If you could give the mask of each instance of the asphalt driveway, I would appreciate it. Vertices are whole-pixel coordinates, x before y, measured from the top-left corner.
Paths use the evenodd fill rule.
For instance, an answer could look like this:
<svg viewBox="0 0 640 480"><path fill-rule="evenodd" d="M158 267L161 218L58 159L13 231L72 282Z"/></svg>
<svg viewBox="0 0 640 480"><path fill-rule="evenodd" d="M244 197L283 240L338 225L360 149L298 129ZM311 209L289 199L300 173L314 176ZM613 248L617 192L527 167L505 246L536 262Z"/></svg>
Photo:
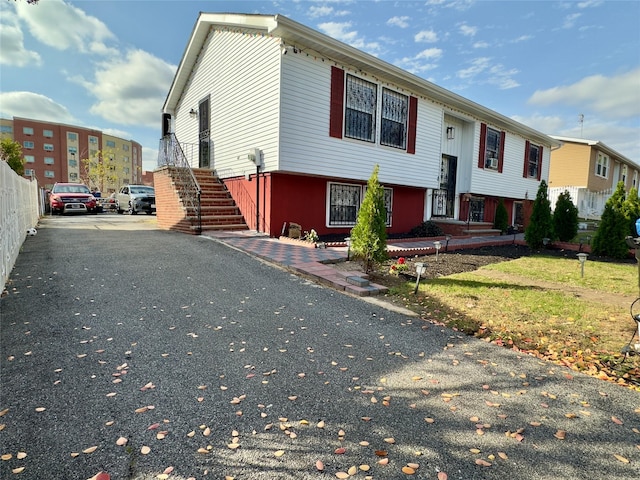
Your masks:
<svg viewBox="0 0 640 480"><path fill-rule="evenodd" d="M93 217L46 217L34 238L28 236L0 303L0 478L85 480L104 470L114 479L142 478L255 479L370 478L377 479L640 479L640 394L468 337L438 325L322 287L211 239L155 230L152 217L101 215Z"/></svg>

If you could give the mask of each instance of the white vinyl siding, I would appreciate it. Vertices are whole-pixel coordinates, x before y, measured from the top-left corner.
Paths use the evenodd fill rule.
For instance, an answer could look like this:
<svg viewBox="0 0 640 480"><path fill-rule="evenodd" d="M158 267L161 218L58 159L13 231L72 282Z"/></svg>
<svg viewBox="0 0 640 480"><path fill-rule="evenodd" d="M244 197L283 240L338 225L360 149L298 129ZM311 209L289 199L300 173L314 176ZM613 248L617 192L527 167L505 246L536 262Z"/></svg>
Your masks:
<svg viewBox="0 0 640 480"><path fill-rule="evenodd" d="M239 32L215 31L210 33L179 106L175 122L177 141L198 145L198 120L188 115L191 108L197 109L200 101L209 95L211 118L211 166L223 177L255 172L255 165L246 158L250 148L261 149L266 171L277 169L277 139L279 112L278 74L281 51L278 39L260 35L244 35ZM197 166L197 154L192 159L192 166Z"/></svg>
<svg viewBox="0 0 640 480"><path fill-rule="evenodd" d="M523 164L526 140L507 131L505 137L503 169L501 173L492 170L476 168L472 168L472 181L470 191L477 195L483 195L507 198L524 198L526 193L530 199L535 198L539 184L537 178L523 178ZM543 148L542 169L541 179L548 179L549 165L549 156L550 148ZM480 124L476 123L474 158L478 159Z"/></svg>
<svg viewBox="0 0 640 480"><path fill-rule="evenodd" d="M337 139L329 136L331 62L324 62L319 58L303 54L283 56L282 70L280 152L280 169L284 171L367 181L376 163L380 166L379 179L381 183L423 187L436 186L439 165L440 131L442 119L442 108L422 99L418 99L416 146L416 154L409 154L396 148L347 138Z"/></svg>

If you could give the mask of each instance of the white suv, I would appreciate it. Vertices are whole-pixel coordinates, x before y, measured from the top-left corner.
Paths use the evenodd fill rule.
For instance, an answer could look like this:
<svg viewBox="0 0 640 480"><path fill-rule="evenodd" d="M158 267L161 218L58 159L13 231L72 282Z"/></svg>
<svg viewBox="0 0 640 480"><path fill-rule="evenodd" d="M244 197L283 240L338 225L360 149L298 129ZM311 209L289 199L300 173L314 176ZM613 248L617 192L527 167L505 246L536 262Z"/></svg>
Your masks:
<svg viewBox="0 0 640 480"><path fill-rule="evenodd" d="M125 210L132 214L136 214L141 211L150 214L156 211L155 196L154 188L146 185L124 185L115 196L117 213L122 214Z"/></svg>

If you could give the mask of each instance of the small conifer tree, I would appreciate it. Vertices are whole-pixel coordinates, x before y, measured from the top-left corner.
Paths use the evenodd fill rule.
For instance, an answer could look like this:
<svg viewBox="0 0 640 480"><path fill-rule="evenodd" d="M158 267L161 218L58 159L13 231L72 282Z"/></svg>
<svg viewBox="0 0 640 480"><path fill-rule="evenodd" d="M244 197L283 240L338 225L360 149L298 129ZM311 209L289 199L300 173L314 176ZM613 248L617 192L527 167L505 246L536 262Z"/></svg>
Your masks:
<svg viewBox="0 0 640 480"><path fill-rule="evenodd" d="M494 221L494 228L499 230L503 233L507 232L508 224L508 214L502 198L500 198L496 208L495 216Z"/></svg>
<svg viewBox="0 0 640 480"><path fill-rule="evenodd" d="M578 229L578 210L571 199L571 196L568 190L566 190L558 196L553 215L553 222L555 234L560 241L567 242L571 240L577 235Z"/></svg>
<svg viewBox="0 0 640 480"><path fill-rule="evenodd" d="M388 258L386 247L386 210L384 200L384 190L378 181L379 166L376 165L367 185L367 190L358 214L357 222L351 232L351 251L354 257L362 261L364 272L370 273L376 263L382 262Z"/></svg>
<svg viewBox="0 0 640 480"><path fill-rule="evenodd" d="M531 249L537 249L544 245L544 238L554 239L552 214L550 204L547 195L547 184L543 179L540 183L533 206L529 224L525 231L525 240Z"/></svg>
<svg viewBox="0 0 640 480"><path fill-rule="evenodd" d="M611 201L612 197L606 202L600 223L592 241L591 248L593 254L598 255L607 256L613 258L626 258L629 252L629 248L626 243L625 238L628 234L628 224L623 214L615 208L615 201Z"/></svg>
<svg viewBox="0 0 640 480"><path fill-rule="evenodd" d="M636 237L640 236L640 232L636 232L636 222L639 217L640 219L640 199L638 196L638 189L634 187L630 189L622 206L622 212L629 224L629 235Z"/></svg>

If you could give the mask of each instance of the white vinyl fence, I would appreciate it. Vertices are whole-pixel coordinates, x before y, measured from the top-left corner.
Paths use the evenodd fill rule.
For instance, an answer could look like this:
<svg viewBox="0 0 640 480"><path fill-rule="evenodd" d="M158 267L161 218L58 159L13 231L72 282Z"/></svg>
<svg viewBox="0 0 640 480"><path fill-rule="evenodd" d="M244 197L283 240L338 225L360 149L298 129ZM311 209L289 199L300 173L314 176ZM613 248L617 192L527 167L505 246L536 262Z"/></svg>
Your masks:
<svg viewBox="0 0 640 480"><path fill-rule="evenodd" d="M599 220L603 212L607 200L612 196L613 192L611 189L604 191L593 192L583 187L578 187L569 186L565 187L553 187L548 189L548 196L551 206L554 211L556 202L560 194L566 190L570 192L571 200L578 209L578 217L586 219Z"/></svg>
<svg viewBox="0 0 640 480"><path fill-rule="evenodd" d="M21 247L26 237L27 230L37 225L40 213L40 198L38 186L36 181L26 179L16 174L5 161L0 160L0 258L2 282L2 291L18 256Z"/></svg>

